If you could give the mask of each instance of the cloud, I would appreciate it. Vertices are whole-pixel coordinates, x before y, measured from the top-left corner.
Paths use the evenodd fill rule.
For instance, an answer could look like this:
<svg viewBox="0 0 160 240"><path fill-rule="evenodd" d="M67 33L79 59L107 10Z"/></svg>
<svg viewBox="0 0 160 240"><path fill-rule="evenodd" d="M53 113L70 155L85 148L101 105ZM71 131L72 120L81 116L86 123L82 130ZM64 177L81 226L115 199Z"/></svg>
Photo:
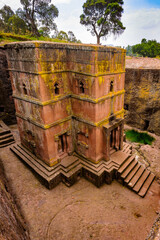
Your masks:
<svg viewBox="0 0 160 240"><path fill-rule="evenodd" d="M142 9L129 14L126 14L127 25L129 24L131 26L138 29L142 29L146 30L152 28L157 28L160 24L160 17L159 19L160 13L160 9L156 9L152 8L153 9Z"/></svg>
<svg viewBox="0 0 160 240"><path fill-rule="evenodd" d="M54 5L63 4L68 4L73 0L56 0L52 1Z"/></svg>
<svg viewBox="0 0 160 240"><path fill-rule="evenodd" d="M129 45L133 45L141 42L142 38L146 38L148 40L157 39L155 40L160 41L160 32L159 28L160 24L160 9L158 8L152 8L148 9L142 8L142 9L130 11L124 14L122 18L122 21L126 29L123 34L119 36L116 40L116 42L113 38L109 37L107 40L107 43L111 42L115 45L125 46Z"/></svg>

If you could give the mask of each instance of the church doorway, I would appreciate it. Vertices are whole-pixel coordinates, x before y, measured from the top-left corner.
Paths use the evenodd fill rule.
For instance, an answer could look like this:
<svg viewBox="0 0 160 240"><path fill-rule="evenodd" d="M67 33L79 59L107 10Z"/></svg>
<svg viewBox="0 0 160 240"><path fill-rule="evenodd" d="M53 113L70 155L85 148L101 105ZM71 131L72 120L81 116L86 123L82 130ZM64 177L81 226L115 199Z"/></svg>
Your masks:
<svg viewBox="0 0 160 240"><path fill-rule="evenodd" d="M112 130L111 129L110 136L110 149L112 149L119 150L120 148L120 138L121 136L120 131L120 127L119 126L117 127Z"/></svg>
<svg viewBox="0 0 160 240"><path fill-rule="evenodd" d="M61 158L66 156L68 151L67 135L68 134L65 134L67 133L63 134L59 136L58 147L58 151L59 155Z"/></svg>

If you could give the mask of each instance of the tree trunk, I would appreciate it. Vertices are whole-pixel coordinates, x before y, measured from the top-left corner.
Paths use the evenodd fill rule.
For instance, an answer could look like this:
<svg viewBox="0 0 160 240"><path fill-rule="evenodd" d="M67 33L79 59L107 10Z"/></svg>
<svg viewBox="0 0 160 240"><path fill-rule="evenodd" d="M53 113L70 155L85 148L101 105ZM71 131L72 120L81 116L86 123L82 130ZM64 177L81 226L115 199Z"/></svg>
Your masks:
<svg viewBox="0 0 160 240"><path fill-rule="evenodd" d="M100 36L97 35L97 44L100 45Z"/></svg>
<svg viewBox="0 0 160 240"><path fill-rule="evenodd" d="M32 32L34 36L39 37L40 35L38 31L37 27L36 27L32 25L31 28L32 26Z"/></svg>
<svg viewBox="0 0 160 240"><path fill-rule="evenodd" d="M33 19L31 22L31 26L32 32L34 36L39 37L40 35L36 25Z"/></svg>

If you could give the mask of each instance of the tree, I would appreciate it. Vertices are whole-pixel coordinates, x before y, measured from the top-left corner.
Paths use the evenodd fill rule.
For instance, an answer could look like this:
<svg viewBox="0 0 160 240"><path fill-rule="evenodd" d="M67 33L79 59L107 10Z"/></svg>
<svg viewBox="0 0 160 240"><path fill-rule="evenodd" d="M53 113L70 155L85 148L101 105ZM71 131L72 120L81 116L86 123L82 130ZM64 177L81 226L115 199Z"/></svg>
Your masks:
<svg viewBox="0 0 160 240"><path fill-rule="evenodd" d="M27 26L23 19L22 19L18 16L16 14L14 15L8 19L8 24L10 25L11 31L12 32L16 34L25 34L27 31Z"/></svg>
<svg viewBox="0 0 160 240"><path fill-rule="evenodd" d="M133 46L132 45L132 49L133 53L139 54L144 57L149 57L154 58L152 57L160 56L160 43L159 43L155 40L149 40L147 41L146 39L142 39L141 44L137 44Z"/></svg>
<svg viewBox="0 0 160 240"><path fill-rule="evenodd" d="M65 31L60 30L62 31L58 31L58 29L56 28L53 36L51 37L54 38L66 41L67 42L77 43L81 43L81 41L76 39L76 38L73 32L72 31L68 31L68 35Z"/></svg>
<svg viewBox="0 0 160 240"><path fill-rule="evenodd" d="M14 13L10 7L6 5L1 9L0 10L0 30L5 32L9 32L11 29L9 24L8 23L9 18L13 16L14 14Z"/></svg>
<svg viewBox="0 0 160 240"><path fill-rule="evenodd" d="M122 4L123 6L123 0L87 0L83 5L83 13L80 17L80 22L81 24L86 26L88 31L90 31L92 35L97 37L97 44L100 44L100 38L102 37L106 38L107 35L111 33L115 35L123 33L125 29L125 28L120 20L123 12Z"/></svg>
<svg viewBox="0 0 160 240"><path fill-rule="evenodd" d="M132 46L128 45L126 48L126 55L128 56L132 56L133 55L132 52Z"/></svg>
<svg viewBox="0 0 160 240"><path fill-rule="evenodd" d="M17 13L17 15L25 21L33 35L38 37L40 34L38 30L38 25L40 22L41 26L42 27L48 28L51 30L55 30L53 29L57 26L56 25L54 22L54 18L58 16L58 10L53 4L49 4L51 3L51 0L20 0L21 4L23 5L23 9L19 8L16 13Z"/></svg>
<svg viewBox="0 0 160 240"><path fill-rule="evenodd" d="M63 40L68 41L68 37L67 33L61 30L62 31L58 32L57 38L61 40Z"/></svg>
<svg viewBox="0 0 160 240"><path fill-rule="evenodd" d="M48 37L49 38L50 29L47 27L40 27L39 30L40 35L45 36L43 37Z"/></svg>
<svg viewBox="0 0 160 240"><path fill-rule="evenodd" d="M68 31L68 41L71 42L77 42L77 40L73 32L72 31Z"/></svg>

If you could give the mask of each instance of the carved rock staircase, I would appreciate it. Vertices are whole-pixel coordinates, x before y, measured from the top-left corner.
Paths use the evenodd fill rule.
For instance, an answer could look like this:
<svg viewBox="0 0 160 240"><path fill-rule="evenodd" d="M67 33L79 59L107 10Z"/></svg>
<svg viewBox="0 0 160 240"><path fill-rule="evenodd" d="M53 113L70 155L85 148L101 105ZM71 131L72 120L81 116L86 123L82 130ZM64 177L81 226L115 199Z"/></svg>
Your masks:
<svg viewBox="0 0 160 240"><path fill-rule="evenodd" d="M15 141L13 135L9 129L4 123L3 121L0 121L0 148L2 148L14 143Z"/></svg>
<svg viewBox="0 0 160 240"><path fill-rule="evenodd" d="M39 175L47 187L51 189L52 188L62 181L64 183L68 186L72 185L82 176L83 176L94 184L99 187L105 182L110 184L115 177L119 182L121 182L127 186L134 191L140 195L138 196L144 197L153 181L155 176L146 169L140 163L135 160L134 156L131 155L132 150L130 144L124 143L123 151L114 151L110 157L110 161L100 161L99 163L95 164L78 155L68 156L61 160L61 162L52 167L50 167L30 152L20 144L16 144L12 145L10 149L23 161L28 165Z"/></svg>
<svg viewBox="0 0 160 240"><path fill-rule="evenodd" d="M128 187L138 194L139 196L143 197L145 196L153 181L155 177L155 175L148 170L142 164L136 160L134 156L131 156L123 162L123 163L119 168L117 172L117 176L118 180L121 180L123 184L124 185ZM127 146L122 150L125 151L125 149L128 154L128 148Z"/></svg>

